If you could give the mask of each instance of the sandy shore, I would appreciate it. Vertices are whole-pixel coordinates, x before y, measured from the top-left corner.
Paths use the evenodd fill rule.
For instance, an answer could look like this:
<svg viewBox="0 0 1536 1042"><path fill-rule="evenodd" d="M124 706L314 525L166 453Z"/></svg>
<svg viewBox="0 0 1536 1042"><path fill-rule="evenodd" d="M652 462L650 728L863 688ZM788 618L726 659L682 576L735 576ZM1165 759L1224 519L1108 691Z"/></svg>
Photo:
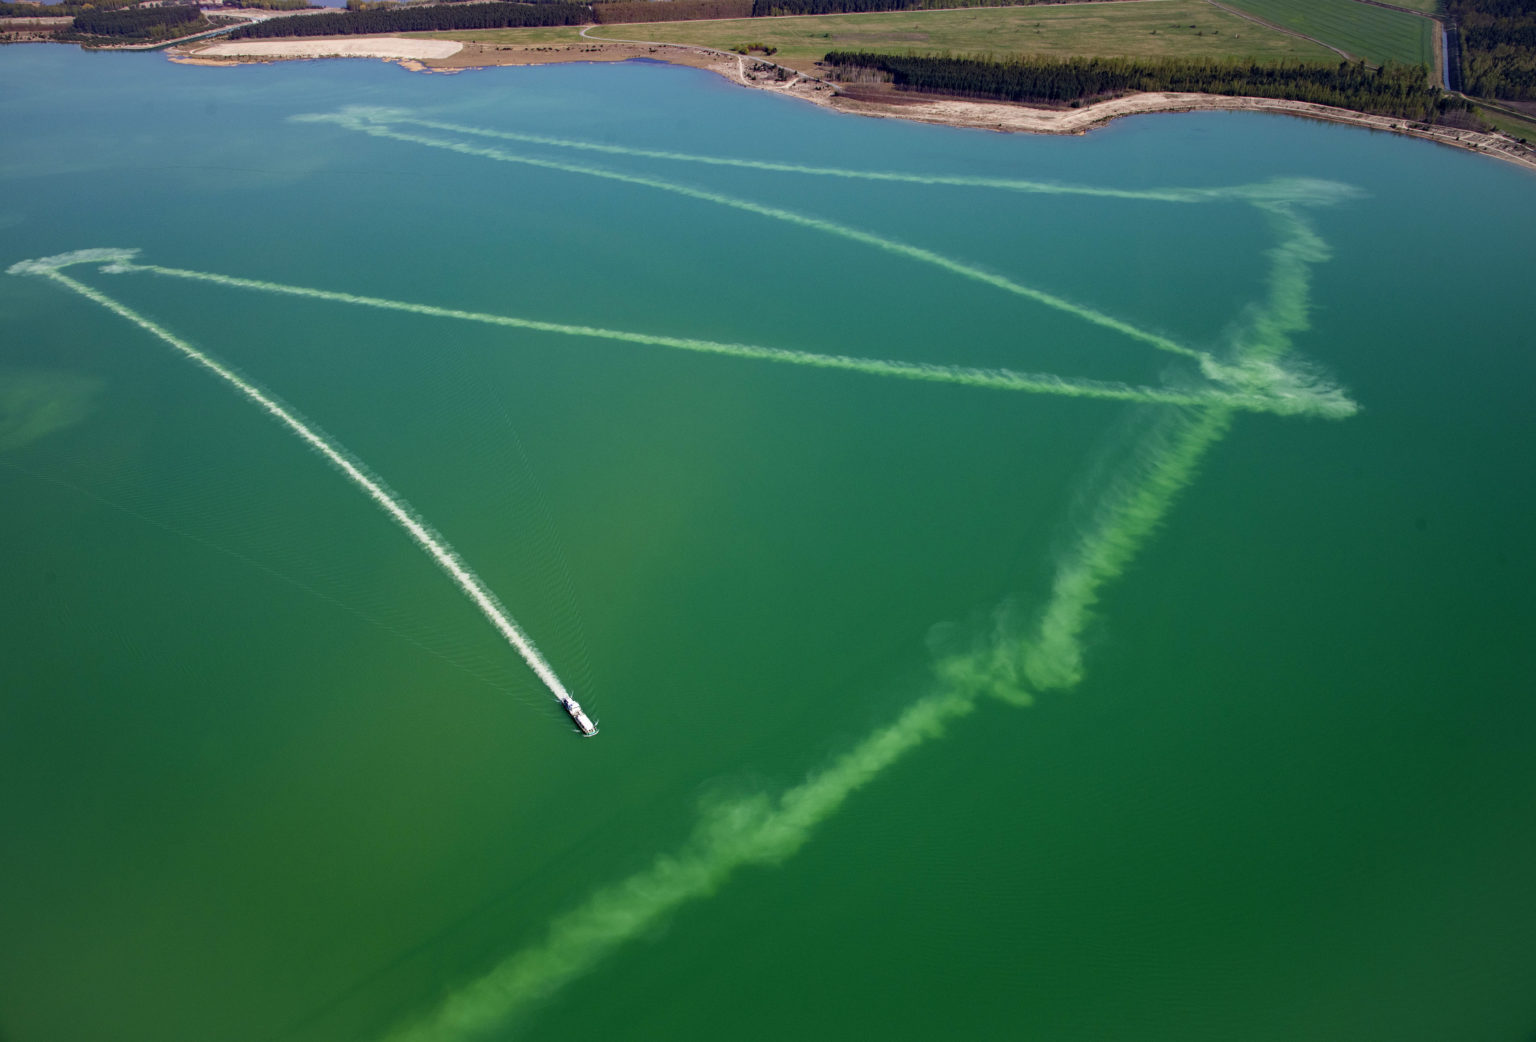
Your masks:
<svg viewBox="0 0 1536 1042"><path fill-rule="evenodd" d="M1150 92L1131 95L1075 109L1042 109L1020 104L936 98L878 88L831 84L787 69L781 81L779 67L763 60L697 46L591 39L578 44L514 45L391 37L332 37L283 40L229 41L177 49L172 60L204 65L340 55L392 59L415 71L446 72L481 67L588 61L620 61L642 57L706 69L744 86L781 93L850 114L1013 132L1079 134L1129 115L1199 111L1261 111L1329 121L1417 137L1503 159L1536 170L1536 150L1502 134L1453 129L1305 102L1191 93Z"/></svg>
<svg viewBox="0 0 1536 1042"><path fill-rule="evenodd" d="M1378 116L1334 107L1295 101L1189 93L1150 92L1126 96L1077 109L1061 110L1033 109L1022 105L925 99L912 104L870 101L838 96L827 103L839 110L874 116L1009 131L1066 134L1079 134L1122 117L1141 114L1201 111L1249 111L1272 112L1357 126L1430 140L1511 161L1536 171L1536 150L1504 135L1423 124L1397 117Z"/></svg>
<svg viewBox="0 0 1536 1042"><path fill-rule="evenodd" d="M218 42L195 48L188 48L185 55L175 55L174 59L256 59L260 60L331 57L360 57L422 61L447 59L458 53L465 46L458 41L415 39L387 37L339 37L272 39L248 39Z"/></svg>

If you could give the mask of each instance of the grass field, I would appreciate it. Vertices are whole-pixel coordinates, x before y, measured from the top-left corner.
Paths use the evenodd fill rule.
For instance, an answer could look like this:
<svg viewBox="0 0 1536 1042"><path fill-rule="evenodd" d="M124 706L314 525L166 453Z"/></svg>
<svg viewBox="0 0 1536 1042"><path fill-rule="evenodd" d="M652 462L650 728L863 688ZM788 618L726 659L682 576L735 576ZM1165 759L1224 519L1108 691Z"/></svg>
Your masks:
<svg viewBox="0 0 1536 1042"><path fill-rule="evenodd" d="M1518 117L1483 107L1482 118L1497 129L1515 138L1536 143L1536 119Z"/></svg>
<svg viewBox="0 0 1536 1042"><path fill-rule="evenodd" d="M760 42L779 48L772 60L793 68L808 69L829 50L845 49L1002 56L1009 55L1240 58L1336 61L1338 57L1326 49L1252 23L1197 0L1140 0L1128 3L1072 4L1026 7L608 25L593 30L593 37L697 44L727 50L741 43ZM574 29L511 29L433 34L457 39L524 44L580 42Z"/></svg>
<svg viewBox="0 0 1536 1042"><path fill-rule="evenodd" d="M1228 6L1245 11L1274 24L1295 30L1378 64L1390 60L1405 64L1433 65L1433 25L1429 19L1349 0L1221 0Z"/></svg>

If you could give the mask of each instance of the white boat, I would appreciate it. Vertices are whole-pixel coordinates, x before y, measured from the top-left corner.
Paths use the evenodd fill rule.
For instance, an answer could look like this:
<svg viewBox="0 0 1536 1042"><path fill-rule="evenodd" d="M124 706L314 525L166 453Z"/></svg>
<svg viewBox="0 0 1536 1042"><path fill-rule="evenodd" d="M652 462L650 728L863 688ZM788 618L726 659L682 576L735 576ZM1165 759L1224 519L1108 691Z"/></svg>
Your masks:
<svg viewBox="0 0 1536 1042"><path fill-rule="evenodd" d="M598 728L585 713L579 703L569 696L561 696L560 701L561 706L568 715L584 737L595 736L598 732Z"/></svg>

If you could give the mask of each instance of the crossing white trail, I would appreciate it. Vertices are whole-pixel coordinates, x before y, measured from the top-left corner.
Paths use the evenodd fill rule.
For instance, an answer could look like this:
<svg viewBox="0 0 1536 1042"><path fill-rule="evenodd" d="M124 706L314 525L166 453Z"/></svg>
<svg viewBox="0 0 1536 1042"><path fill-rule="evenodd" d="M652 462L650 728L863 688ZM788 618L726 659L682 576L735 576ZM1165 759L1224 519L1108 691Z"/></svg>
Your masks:
<svg viewBox="0 0 1536 1042"><path fill-rule="evenodd" d="M410 125L443 132L617 156L800 175L877 182L1003 190L1029 194L1056 195L1187 204L1221 201L1284 201L1322 205L1359 193L1341 183L1309 178L1282 178L1241 186L1126 189L1012 178L933 174L841 168L670 151L487 128L417 117L411 110L368 106L347 106L338 115L381 124Z"/></svg>
<svg viewBox="0 0 1536 1042"><path fill-rule="evenodd" d="M1322 387L1290 388L1280 394L1261 381L1245 388L1227 384L1187 390L1065 378L1056 375L832 355L741 343L731 343L543 321L519 317L463 310L241 277L141 263L129 258L110 258L102 270L111 273L145 273L242 289L502 327L627 343L926 382L1085 399L1182 406L1224 404L1240 410L1290 415L1348 416L1356 408L1339 390Z"/></svg>
<svg viewBox="0 0 1536 1042"><path fill-rule="evenodd" d="M935 663L933 689L822 770L774 798L764 794L719 804L704 812L682 850L658 855L648 868L599 891L575 909L554 919L541 939L502 961L481 977L458 988L427 1015L389 1034L385 1042L472 1042L505 1036L540 1004L687 903L712 897L736 871L750 864L778 864L798 851L850 798L920 746L943 735L951 722L972 713L985 695L1022 707L1033 702L1031 666L1042 651L1075 664L1081 662L1081 626L1050 642L997 632L973 652L949 656ZM1110 530L1083 541L1079 553L1097 558L1098 568L1076 560L1063 567L1083 577L1073 584L1059 584L1043 616L1048 619L1061 612L1057 601L1095 602L1103 586L1117 577L1193 478L1204 455L1230 427L1233 410L1217 407L1181 410L1167 451L1156 455L1124 498L1135 509L1112 511ZM1048 687L1067 688L1081 680L1080 671L1060 679L1047 675ZM1119 554L1112 562L1102 560L1106 543ZM1072 617L1087 615L1083 606Z"/></svg>
<svg viewBox="0 0 1536 1042"><path fill-rule="evenodd" d="M1206 380L1242 395L1294 401L1299 398L1318 399L1322 414L1343 417L1354 413L1353 403L1336 389L1302 381L1295 372L1274 362L1261 366L1225 364L1209 352L1192 348L1096 310L930 250L825 219L655 177L542 158L394 129L395 124L409 123L467 135L523 140L524 136L404 117L397 110L353 106L334 113L297 115L295 121L333 124L381 138L422 145L485 159L589 176L660 190L818 231L936 267L959 276L1035 302L1171 354L1194 360ZM1185 202L1239 200L1263 208L1277 206L1326 206L1359 194L1357 190L1341 183L1309 178L1288 178L1248 185L1205 189L1121 190L978 178L973 186L1059 194L1109 195L1121 198ZM592 146L593 150L711 163L716 159L676 153L656 153L619 146ZM936 184L970 184L963 178L925 178L871 171L871 179L908 180ZM793 172L845 176L864 176L853 171L785 165ZM542 143L583 148L586 144L543 138ZM754 161L718 160L719 165L748 165Z"/></svg>
<svg viewBox="0 0 1536 1042"><path fill-rule="evenodd" d="M1215 361L1208 353L1184 346L1167 337L1140 328L1112 316L927 249L858 229L841 223L653 177L518 154L506 150L396 130L391 125L345 112L328 114L309 114L292 117L298 121L333 124L380 138L421 145L490 160L588 176L664 191L836 236L935 267L1071 315L1157 349L1205 364Z"/></svg>
<svg viewBox="0 0 1536 1042"><path fill-rule="evenodd" d="M1104 494L1096 517L1079 536L1074 548L1058 565L1051 594L1034 636L1014 647L1023 679L1037 691L1074 686L1082 677L1083 636L1103 586L1119 576L1163 519L1173 498L1190 482L1208 450L1224 436L1235 418L1232 409L1220 405L1178 414L1144 441L1125 475ZM1282 203L1260 203L1281 241L1271 250L1266 301L1254 308L1234 352L1236 366L1250 372L1262 372L1290 349L1292 335L1308 328L1311 267L1329 258L1330 250L1293 205Z"/></svg>
<svg viewBox="0 0 1536 1042"><path fill-rule="evenodd" d="M448 544L408 503L367 470L362 462L259 386L133 309L64 273L63 267L82 262L128 263L135 251L84 251L12 265L10 274L40 274L109 310L171 346L190 361L217 376L315 450L384 511L424 551L466 595L555 697L563 701L572 697L529 636L517 624L496 597Z"/></svg>
<svg viewBox="0 0 1536 1042"><path fill-rule="evenodd" d="M1219 404L1171 411L1100 500L1099 507L1059 564L1056 579L1032 632L1022 634L1002 625L972 650L935 661L933 689L822 770L774 798L764 794L717 805L703 814L682 850L658 855L649 867L598 892L571 911L554 919L542 937L452 993L431 1012L389 1034L386 1042L466 1042L506 1036L542 1002L654 927L682 905L714 896L736 870L751 864L777 864L797 852L852 796L921 745L942 735L949 723L974 711L985 695L1015 705L1030 705L1038 691L1071 689L1082 681L1083 637L1104 588L1119 578L1161 525L1210 452L1231 428L1236 412ZM1234 346L1234 366L1264 366L1289 350L1292 334L1307 328L1310 266L1328 258L1328 248L1291 205L1265 204L1282 241L1272 251L1266 299L1254 308Z"/></svg>
<svg viewBox="0 0 1536 1042"><path fill-rule="evenodd" d="M605 888L552 922L541 938L456 990L430 1012L390 1033L389 1042L474 1042L511 1031L543 1001L652 928L685 903L710 898L744 865L779 863L799 850L851 797L990 696L1015 705L1028 705L1041 690L1068 690L1082 681L1084 636L1105 588L1120 577L1165 519L1210 452L1230 430L1240 406L1214 397L1169 412L1161 427L1138 445L1131 464L1111 483L1090 520L1061 561L1037 622L1026 635L1002 626L971 651L935 661L932 690L823 769L775 797L764 794L723 803L702 814L692 836L680 851L658 855L648 868ZM1225 366L1258 382L1289 349L1293 333L1307 329L1311 266L1328 258L1328 249L1293 204L1279 199L1258 203L1281 236L1271 252L1266 298L1253 308ZM123 270L158 270L132 263L131 256L101 258Z"/></svg>

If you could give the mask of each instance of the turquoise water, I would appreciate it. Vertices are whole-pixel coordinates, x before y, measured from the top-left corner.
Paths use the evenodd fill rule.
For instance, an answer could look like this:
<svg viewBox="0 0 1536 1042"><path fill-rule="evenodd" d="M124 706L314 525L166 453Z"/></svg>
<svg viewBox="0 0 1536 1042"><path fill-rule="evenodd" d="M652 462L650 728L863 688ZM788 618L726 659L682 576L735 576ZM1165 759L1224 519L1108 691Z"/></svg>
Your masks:
<svg viewBox="0 0 1536 1042"><path fill-rule="evenodd" d="M150 271L71 266L63 274L268 389L379 475L456 547L604 727L580 742L533 675L448 577L341 473L166 340L47 276L0 277L0 629L6 677L0 707L0 1037L29 1040L560 1038L1528 1039L1533 1027L1536 709L1530 703L1531 360L1518 307L1536 202L1528 173L1417 141L1252 114L1146 117L1077 139L1015 137L838 116L681 69L632 63L421 76L366 61L206 69L38 46L1 51L0 265L92 247L139 248L134 264L552 324L847 358L864 367L824 368L370 307ZM880 376L879 360L1015 371L1209 399L1185 408ZM1284 350L1290 402L1356 401L1355 415L1276 415L1273 380L1234 407L1212 368ZM840 177L633 154L636 149L792 166L1114 188L1120 197ZM1207 191L1287 182L1284 212Z"/></svg>

